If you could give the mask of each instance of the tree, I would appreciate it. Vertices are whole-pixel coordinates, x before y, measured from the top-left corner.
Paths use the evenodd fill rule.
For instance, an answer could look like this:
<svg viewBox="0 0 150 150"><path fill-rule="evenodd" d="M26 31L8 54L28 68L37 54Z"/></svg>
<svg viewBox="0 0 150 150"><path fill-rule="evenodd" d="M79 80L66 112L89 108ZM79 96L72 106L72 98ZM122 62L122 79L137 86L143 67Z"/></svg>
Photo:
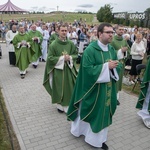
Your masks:
<svg viewBox="0 0 150 150"><path fill-rule="evenodd" d="M150 8L148 8L144 11L147 12L149 15L150 13Z"/></svg>
<svg viewBox="0 0 150 150"><path fill-rule="evenodd" d="M105 6L100 8L97 13L96 16L97 16L97 20L100 22L106 22L110 23L112 21L113 15L112 13L113 7L112 8L110 4L106 4Z"/></svg>
<svg viewBox="0 0 150 150"><path fill-rule="evenodd" d="M150 8L147 8L145 11L146 15L145 24L144 22L145 26L145 27L149 27L150 25Z"/></svg>

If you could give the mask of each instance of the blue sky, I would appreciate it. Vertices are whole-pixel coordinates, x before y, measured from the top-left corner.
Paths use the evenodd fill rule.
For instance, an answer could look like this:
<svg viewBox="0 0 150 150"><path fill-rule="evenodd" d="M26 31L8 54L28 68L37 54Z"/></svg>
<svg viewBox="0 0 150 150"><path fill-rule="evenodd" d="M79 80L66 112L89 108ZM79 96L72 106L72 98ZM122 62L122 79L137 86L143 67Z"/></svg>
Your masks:
<svg viewBox="0 0 150 150"><path fill-rule="evenodd" d="M144 1L138 0L81 0L83 1L79 0L43 0L12 0L10 1L19 7L30 11L46 11L44 12L56 11L57 9L61 11L70 11L72 12L80 10L84 11L93 12L95 13L102 7L106 4L110 4L113 8L113 12L126 12L126 11L130 13L135 12L142 12L146 10L146 9L150 7L150 0L142 0ZM0 5L1 5L7 2L9 0L0 0Z"/></svg>

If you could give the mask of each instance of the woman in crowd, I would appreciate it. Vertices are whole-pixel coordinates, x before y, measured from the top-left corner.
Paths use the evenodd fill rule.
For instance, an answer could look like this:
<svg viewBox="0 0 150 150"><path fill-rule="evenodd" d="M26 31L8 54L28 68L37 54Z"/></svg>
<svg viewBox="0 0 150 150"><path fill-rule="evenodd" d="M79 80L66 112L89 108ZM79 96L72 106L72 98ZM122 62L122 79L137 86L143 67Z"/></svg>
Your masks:
<svg viewBox="0 0 150 150"><path fill-rule="evenodd" d="M78 36L76 32L76 27L69 26L71 27L68 28L68 32L67 35L68 39L69 39L75 44L73 45L77 45L77 42Z"/></svg>
<svg viewBox="0 0 150 150"><path fill-rule="evenodd" d="M134 31L131 35L131 42L134 43L136 38L136 36L138 33L138 28L134 28Z"/></svg>
<svg viewBox="0 0 150 150"><path fill-rule="evenodd" d="M97 34L97 30L95 28L92 32L90 39L90 42L96 41L98 39Z"/></svg>
<svg viewBox="0 0 150 150"><path fill-rule="evenodd" d="M2 42L5 42L6 33L7 31L7 27L4 22L0 25L0 30Z"/></svg>
<svg viewBox="0 0 150 150"><path fill-rule="evenodd" d="M80 41L79 46L79 53L83 53L84 45L88 43L87 33L86 34L87 30L86 32L86 28L83 27L81 32L79 36Z"/></svg>
<svg viewBox="0 0 150 150"><path fill-rule="evenodd" d="M137 74L136 67L138 64L142 64L142 61L144 57L144 54L146 51L144 44L144 42L142 40L142 34L139 33L136 35L136 39L131 48L132 62L131 66L131 70L129 74L130 74L129 85L134 84L134 82L136 79Z"/></svg>

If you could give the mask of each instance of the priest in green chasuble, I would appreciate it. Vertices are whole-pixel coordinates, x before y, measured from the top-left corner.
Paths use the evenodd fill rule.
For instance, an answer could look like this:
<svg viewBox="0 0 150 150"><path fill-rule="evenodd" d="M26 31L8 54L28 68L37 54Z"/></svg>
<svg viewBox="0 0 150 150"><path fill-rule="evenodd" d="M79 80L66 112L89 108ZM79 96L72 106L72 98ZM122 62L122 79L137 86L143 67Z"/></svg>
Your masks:
<svg viewBox="0 0 150 150"><path fill-rule="evenodd" d="M43 36L40 31L36 30L36 25L34 24L32 24L31 29L28 34L29 34L32 40L31 44L31 48L35 51L35 53L32 58L32 64L34 68L38 68L37 67L39 63L39 58L42 54L42 49L41 45L43 38Z"/></svg>
<svg viewBox="0 0 150 150"><path fill-rule="evenodd" d="M56 25L55 30L56 31L52 34L51 35L49 39L49 44L50 44L59 36L58 31L58 27Z"/></svg>
<svg viewBox="0 0 150 150"><path fill-rule="evenodd" d="M141 110L139 112L138 110L138 115L142 118L143 122L144 123L146 127L150 129L150 59L149 57L146 67L146 71L145 69L143 80L141 84L141 88L138 101L136 107L137 108Z"/></svg>
<svg viewBox="0 0 150 150"><path fill-rule="evenodd" d="M44 79L43 84L48 93L50 94L52 101L53 104L57 104L57 108L59 113L67 112L69 103L70 101L73 90L77 75L77 71L75 67L75 63L78 56L77 55L77 50L73 42L67 39L67 26L62 24L58 28L59 37L55 39L56 40L52 42L49 47L47 59L45 68Z"/></svg>
<svg viewBox="0 0 150 150"><path fill-rule="evenodd" d="M14 46L15 50L16 60L16 65L19 69L21 78L24 79L25 77L26 72L28 67L32 60L32 56L36 53L35 52L32 48L31 50L31 40L30 36L26 33L25 34L25 30L23 26L20 26L19 29L19 33L13 38L12 42Z"/></svg>
<svg viewBox="0 0 150 150"><path fill-rule="evenodd" d="M118 99L117 103L118 105L120 104L119 99L119 91L123 90L122 89L122 83L124 71L125 63L125 61L129 55L130 51L130 50L129 46L126 40L124 38L123 40L124 28L122 25L118 25L116 28L116 36L115 34L111 43L110 43L115 49L117 53L118 60L123 64L123 68L122 69L120 72L119 77L119 81L117 83L117 101Z"/></svg>
<svg viewBox="0 0 150 150"><path fill-rule="evenodd" d="M105 143L107 140L108 127L112 124L112 117L114 114L116 109L117 103L116 87L116 83L119 79L118 74L122 67L122 65L117 59L117 55L115 50L109 43L111 42L113 35L113 27L108 23L103 23L99 25L97 30L98 40L91 43L86 49L83 54L79 70L73 94L70 102L69 107L67 114L67 120L72 121L71 128L71 133L78 138L81 134L85 136L85 142L86 142L94 147L100 147L105 150L109 149Z"/></svg>

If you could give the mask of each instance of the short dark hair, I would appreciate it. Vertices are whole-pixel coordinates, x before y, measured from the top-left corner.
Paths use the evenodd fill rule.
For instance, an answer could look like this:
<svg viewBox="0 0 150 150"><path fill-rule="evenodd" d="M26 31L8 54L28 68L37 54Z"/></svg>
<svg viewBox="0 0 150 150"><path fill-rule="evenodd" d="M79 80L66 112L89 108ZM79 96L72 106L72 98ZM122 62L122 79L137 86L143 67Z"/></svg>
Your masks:
<svg viewBox="0 0 150 150"><path fill-rule="evenodd" d="M99 25L97 31L97 35L99 39L99 32L103 33L104 29L104 27L112 27L113 28L111 24L107 23L103 23Z"/></svg>
<svg viewBox="0 0 150 150"><path fill-rule="evenodd" d="M121 24L118 24L116 28L117 29L120 27L125 27Z"/></svg>
<svg viewBox="0 0 150 150"><path fill-rule="evenodd" d="M65 24L61 24L58 26L58 30L60 30L61 27L67 27L67 25Z"/></svg>
<svg viewBox="0 0 150 150"><path fill-rule="evenodd" d="M19 26L19 28L24 27L21 23Z"/></svg>

